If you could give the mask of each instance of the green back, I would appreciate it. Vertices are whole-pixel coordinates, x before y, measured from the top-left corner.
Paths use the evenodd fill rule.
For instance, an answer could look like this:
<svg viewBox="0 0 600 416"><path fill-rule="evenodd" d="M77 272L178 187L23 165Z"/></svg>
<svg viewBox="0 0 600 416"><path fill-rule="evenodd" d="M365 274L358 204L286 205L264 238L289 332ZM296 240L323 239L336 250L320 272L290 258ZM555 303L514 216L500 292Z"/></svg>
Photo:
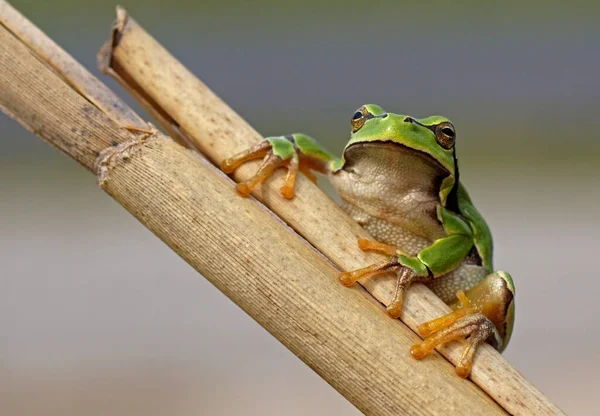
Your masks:
<svg viewBox="0 0 600 416"><path fill-rule="evenodd" d="M464 186L459 181L457 196L458 206L461 214L469 224L473 232L473 238L475 246L482 260L482 264L489 272L493 272L493 242L490 229L482 216L477 210L473 204Z"/></svg>

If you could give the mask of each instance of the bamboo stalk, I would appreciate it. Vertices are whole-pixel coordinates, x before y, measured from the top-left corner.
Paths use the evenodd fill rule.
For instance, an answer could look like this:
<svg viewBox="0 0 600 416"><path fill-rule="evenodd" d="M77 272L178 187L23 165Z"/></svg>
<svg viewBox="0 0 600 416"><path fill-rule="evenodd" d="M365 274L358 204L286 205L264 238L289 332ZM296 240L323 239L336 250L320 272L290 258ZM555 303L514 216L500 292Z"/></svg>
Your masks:
<svg viewBox="0 0 600 416"><path fill-rule="evenodd" d="M231 181L195 154L155 131L148 134L118 123L119 116L108 116L105 112L106 106L114 97L99 96L93 103L85 93L89 80L78 79L76 88L63 71L78 70L75 60L62 69L51 65L46 58L56 53L55 45L47 42L43 48L45 53L39 54L12 32L20 23L3 13L0 22L0 107L24 126L87 168L98 173L102 187L146 226L365 413L377 415L398 414L499 414L503 411L471 382L456 378L451 365L437 355L422 363L412 360L401 346L409 345L418 339L409 329L385 316L380 305L360 290L346 290L335 279L336 269L308 244L255 200L238 198L231 190ZM2 9L10 6L0 0Z"/></svg>
<svg viewBox="0 0 600 416"><path fill-rule="evenodd" d="M128 85L128 89L150 98L157 112L165 113L187 136L189 141L215 163L258 142L262 137L207 87L183 66L120 8L119 19L109 47L104 47L100 57L100 62L111 62L111 73ZM352 270L379 260L378 256L360 251L356 244L356 237L368 237L367 233L345 214L322 192L303 176L298 177L295 200L283 200L278 193L282 178L281 172L253 194L342 270ZM471 379L511 414L562 414L560 410L489 345L483 345L477 355ZM416 284L411 286L406 298L402 320L414 331L420 323L447 313L449 308L424 285ZM385 277L360 282L381 304L388 305L393 297L395 278ZM459 361L461 349L459 344L449 344L438 349L453 365ZM256 164L248 164L237 171L235 177L238 181L247 179L256 169ZM398 347L408 349L408 344Z"/></svg>

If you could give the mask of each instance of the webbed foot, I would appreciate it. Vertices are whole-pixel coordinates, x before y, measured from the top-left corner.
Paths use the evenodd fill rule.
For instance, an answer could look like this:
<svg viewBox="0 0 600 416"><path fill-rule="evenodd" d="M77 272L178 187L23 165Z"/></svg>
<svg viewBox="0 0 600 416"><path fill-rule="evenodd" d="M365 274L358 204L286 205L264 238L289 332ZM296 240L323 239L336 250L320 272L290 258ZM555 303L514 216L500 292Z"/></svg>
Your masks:
<svg viewBox="0 0 600 416"><path fill-rule="evenodd" d="M287 164L288 166L288 174L284 183L280 191L281 195L288 199L293 197L293 190L296 176L298 169L297 157L293 158L296 162L292 161L287 161L273 153L271 143L266 140L223 161L220 167L226 173L232 173L240 166L245 163L252 160L263 158L263 162L255 175L247 180L236 185L236 190L238 194L245 197L249 196L255 187L272 175L276 169Z"/></svg>
<svg viewBox="0 0 600 416"><path fill-rule="evenodd" d="M358 243L359 247L364 251L369 250L376 251L386 255L390 256L387 260L359 269L347 272L343 272L339 276L340 283L347 287L351 286L360 279L390 272L396 272L397 276L396 287L394 298L390 304L386 307L387 313L393 318L398 318L401 316L404 297L407 289L417 276L411 269L400 264L398 256L407 254L396 247L376 241L359 238Z"/></svg>
<svg viewBox="0 0 600 416"><path fill-rule="evenodd" d="M329 170L328 164L331 159L327 153L311 152L317 145L313 138L300 134L295 135L270 137L250 148L222 161L220 167L226 173L232 173L241 165L252 160L263 158L262 164L254 176L246 181L237 184L236 191L242 196L246 197L262 182L272 175L274 171L280 167L287 168L288 173L280 190L280 194L287 199L293 199L297 173L302 173L314 183L318 180L311 170L325 173ZM308 144L315 145L312 147Z"/></svg>
<svg viewBox="0 0 600 416"><path fill-rule="evenodd" d="M495 340L498 336L496 328L488 318L473 308L470 302L463 292L459 291L457 295L462 307L446 315L420 325L418 329L419 334L426 339L419 343L412 346L409 353L416 359L422 359L436 347L452 341L465 340L462 356L456 368L456 374L462 378L468 377L471 372L474 356L480 344L491 338Z"/></svg>

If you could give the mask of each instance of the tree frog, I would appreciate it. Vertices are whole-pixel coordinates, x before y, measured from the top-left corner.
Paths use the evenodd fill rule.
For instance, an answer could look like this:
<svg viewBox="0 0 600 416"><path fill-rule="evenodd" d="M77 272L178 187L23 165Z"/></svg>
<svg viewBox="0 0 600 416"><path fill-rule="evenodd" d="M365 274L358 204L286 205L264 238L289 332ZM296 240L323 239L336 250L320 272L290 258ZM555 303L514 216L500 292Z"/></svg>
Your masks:
<svg viewBox="0 0 600 416"><path fill-rule="evenodd" d="M418 333L425 339L411 348L412 357L421 359L439 345L455 340L465 340L464 351L455 372L462 377L469 377L476 350L481 343L486 341L501 352L506 346L513 330L515 287L508 272L492 270L492 238L488 226L472 202L465 188L460 181L455 147L456 133L453 124L445 117L435 116L419 119L405 115L389 113L379 106L368 104L359 108L351 117L351 137L340 158L336 158L311 137L301 133L267 138L257 145L222 162L221 169L229 174L246 161L258 158L265 158L255 176L235 187L240 195L247 196L279 167L287 168L288 172L280 191L284 198L293 198L296 174L300 171L316 182L313 171L327 174L341 197L345 211L371 234L376 240L359 239L359 246L364 250L376 250L388 256L386 260L358 270L341 273L338 278L343 285L351 286L360 278L392 272L397 276L395 297L386 310L392 318L400 318L405 292L411 283L417 281L425 283L444 301L452 307L453 312L420 325Z"/></svg>

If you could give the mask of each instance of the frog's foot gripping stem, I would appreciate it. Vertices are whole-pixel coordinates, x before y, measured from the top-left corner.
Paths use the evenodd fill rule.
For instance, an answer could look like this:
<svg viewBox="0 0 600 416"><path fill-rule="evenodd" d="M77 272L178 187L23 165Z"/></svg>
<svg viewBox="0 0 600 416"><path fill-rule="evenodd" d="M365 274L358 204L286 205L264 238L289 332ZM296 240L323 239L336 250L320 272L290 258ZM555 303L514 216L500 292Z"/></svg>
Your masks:
<svg viewBox="0 0 600 416"><path fill-rule="evenodd" d="M359 269L351 271L340 273L338 277L341 284L347 287L351 287L354 283L360 279L399 270L401 266L398 262L396 257L392 257L387 260Z"/></svg>
<svg viewBox="0 0 600 416"><path fill-rule="evenodd" d="M404 251L394 246L379 242L380 241L366 239L362 238L358 238L357 242L360 249L364 251L375 251L385 255L392 256L402 255L409 256Z"/></svg>
<svg viewBox="0 0 600 416"><path fill-rule="evenodd" d="M293 199L297 173L301 172L316 184L317 178L310 169L326 173L325 165L306 155L296 148L293 136L269 137L256 145L229 158L222 161L220 167L226 173L232 173L241 165L252 160L263 158L262 164L256 174L246 181L238 183L236 187L238 194L245 197L249 196L255 187L272 175L275 170L280 167L287 168L288 172L283 184L280 189L280 194L287 199Z"/></svg>
<svg viewBox="0 0 600 416"><path fill-rule="evenodd" d="M416 277L410 268L405 267L400 264L398 260L398 255L406 255L403 251L393 246L376 241L359 238L357 243L362 250L370 250L379 252L386 255L391 256L388 260L368 266L364 268L342 273L338 276L341 284L350 288L356 281L360 279L390 272L396 272L397 276L396 288L393 301L385 308L389 315L394 318L399 318L401 314L404 297L407 289Z"/></svg>
<svg viewBox="0 0 600 416"><path fill-rule="evenodd" d="M252 160L263 158L263 162L256 174L247 180L236 185L236 190L238 194L245 197L249 196L255 187L272 175L275 170L285 164L289 164L288 173L285 182L280 191L283 197L290 198L293 196L293 188L298 168L297 157L295 159L296 163L285 161L271 151L272 145L269 141L264 141L223 161L220 167L226 173L232 173L240 166L245 163Z"/></svg>
<svg viewBox="0 0 600 416"><path fill-rule="evenodd" d="M457 295L462 307L446 315L420 325L418 329L419 334L426 339L422 342L412 346L410 351L412 356L417 359L421 359L431 352L437 346L456 340L466 340L460 361L456 368L456 374L464 379L470 375L475 353L480 344L497 334L496 328L488 318L474 309L463 292L459 291Z"/></svg>

